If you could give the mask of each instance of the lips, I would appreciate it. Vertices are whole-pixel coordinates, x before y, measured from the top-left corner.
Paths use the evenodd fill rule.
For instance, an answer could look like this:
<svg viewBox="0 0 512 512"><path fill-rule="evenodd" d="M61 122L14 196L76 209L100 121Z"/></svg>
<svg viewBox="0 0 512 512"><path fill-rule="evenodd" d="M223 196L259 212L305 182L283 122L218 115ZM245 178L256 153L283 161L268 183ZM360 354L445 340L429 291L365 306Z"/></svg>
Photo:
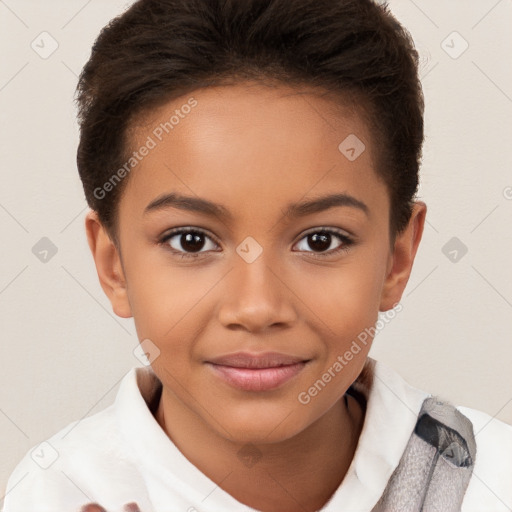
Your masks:
<svg viewBox="0 0 512 512"><path fill-rule="evenodd" d="M207 363L211 368L216 376L219 377L231 386L247 391L264 391L274 389L281 386L302 371L309 359L273 352L254 354L240 352L211 359Z"/></svg>
<svg viewBox="0 0 512 512"><path fill-rule="evenodd" d="M307 359L289 355L274 352L270 352L258 354L253 354L241 352L223 356L209 360L210 363L215 364L239 368L254 368L258 369L267 368L271 368L288 365L292 365L298 363L307 361Z"/></svg>

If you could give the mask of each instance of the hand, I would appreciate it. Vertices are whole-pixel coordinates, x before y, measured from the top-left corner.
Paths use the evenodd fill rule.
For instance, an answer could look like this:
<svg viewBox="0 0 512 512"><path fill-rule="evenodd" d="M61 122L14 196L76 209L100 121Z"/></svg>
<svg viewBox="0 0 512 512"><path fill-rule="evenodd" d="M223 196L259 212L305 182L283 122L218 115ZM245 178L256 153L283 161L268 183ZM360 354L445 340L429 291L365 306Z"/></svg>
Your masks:
<svg viewBox="0 0 512 512"><path fill-rule="evenodd" d="M91 503L83 506L80 510L80 512L108 512L104 508L99 505L95 503ZM125 512L141 512L137 504L132 502L124 505L123 510Z"/></svg>

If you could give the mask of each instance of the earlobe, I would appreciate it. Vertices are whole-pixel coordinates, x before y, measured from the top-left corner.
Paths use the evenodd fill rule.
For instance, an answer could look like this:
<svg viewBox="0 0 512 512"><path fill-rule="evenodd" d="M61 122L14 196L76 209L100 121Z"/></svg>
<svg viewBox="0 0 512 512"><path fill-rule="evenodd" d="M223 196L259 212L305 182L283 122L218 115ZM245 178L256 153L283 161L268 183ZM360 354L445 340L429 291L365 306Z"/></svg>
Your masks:
<svg viewBox="0 0 512 512"><path fill-rule="evenodd" d="M130 318L132 315L127 293L126 281L119 252L100 221L97 214L94 210L89 210L85 219L85 226L88 243L94 259L100 284L103 290L111 302L114 313L123 318Z"/></svg>
<svg viewBox="0 0 512 512"><path fill-rule="evenodd" d="M409 279L417 250L422 237L427 208L425 203L419 201L414 203L412 214L408 224L402 232L397 234L392 254L390 256L387 275L385 279L381 297L380 311L386 311L394 307L400 300Z"/></svg>

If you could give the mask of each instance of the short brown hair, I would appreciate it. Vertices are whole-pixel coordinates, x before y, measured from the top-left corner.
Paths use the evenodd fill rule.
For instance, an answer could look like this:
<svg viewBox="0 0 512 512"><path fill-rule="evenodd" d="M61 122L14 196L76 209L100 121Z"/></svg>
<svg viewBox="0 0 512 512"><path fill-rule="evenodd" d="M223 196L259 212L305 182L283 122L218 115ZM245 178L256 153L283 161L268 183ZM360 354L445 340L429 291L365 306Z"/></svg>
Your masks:
<svg viewBox="0 0 512 512"><path fill-rule="evenodd" d="M97 212L100 220L113 240L117 241L117 207L126 179L101 198L96 192L126 160L130 151L128 131L138 116L175 98L201 88L251 79L291 85L311 86L342 97L357 97L362 112L370 113L370 128L378 155L376 171L386 184L390 195L390 230L392 238L407 225L417 187L423 137L423 119L424 101L418 74L418 55L410 35L392 15L387 5L381 5L371 0L138 0L125 12L111 21L102 29L93 46L91 54L80 75L76 95L80 133L77 162L88 205Z"/></svg>

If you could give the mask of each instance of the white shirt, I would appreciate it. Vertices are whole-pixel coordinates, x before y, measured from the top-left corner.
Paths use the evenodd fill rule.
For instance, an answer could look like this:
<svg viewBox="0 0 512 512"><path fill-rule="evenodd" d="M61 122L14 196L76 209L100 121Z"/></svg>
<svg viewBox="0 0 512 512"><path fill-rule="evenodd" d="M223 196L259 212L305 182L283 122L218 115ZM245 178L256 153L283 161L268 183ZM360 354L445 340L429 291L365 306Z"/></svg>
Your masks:
<svg viewBox="0 0 512 512"><path fill-rule="evenodd" d="M110 512L122 512L124 503L136 502L142 512L251 512L255 510L241 503L224 491L185 458L159 425L148 407L160 384L151 367L131 368L122 381L114 403L98 413L72 423L41 444L29 450L9 478L3 512L78 512L85 503L96 502ZM430 394L410 386L394 371L382 363L376 361L372 387L363 390L367 400L365 419L353 460L344 479L327 504L322 508L322 512L370 512L381 496L402 455L415 426L422 403ZM474 409L457 407L473 424L477 448L475 467L463 501L462 512L503 512L512 510L512 426Z"/></svg>

